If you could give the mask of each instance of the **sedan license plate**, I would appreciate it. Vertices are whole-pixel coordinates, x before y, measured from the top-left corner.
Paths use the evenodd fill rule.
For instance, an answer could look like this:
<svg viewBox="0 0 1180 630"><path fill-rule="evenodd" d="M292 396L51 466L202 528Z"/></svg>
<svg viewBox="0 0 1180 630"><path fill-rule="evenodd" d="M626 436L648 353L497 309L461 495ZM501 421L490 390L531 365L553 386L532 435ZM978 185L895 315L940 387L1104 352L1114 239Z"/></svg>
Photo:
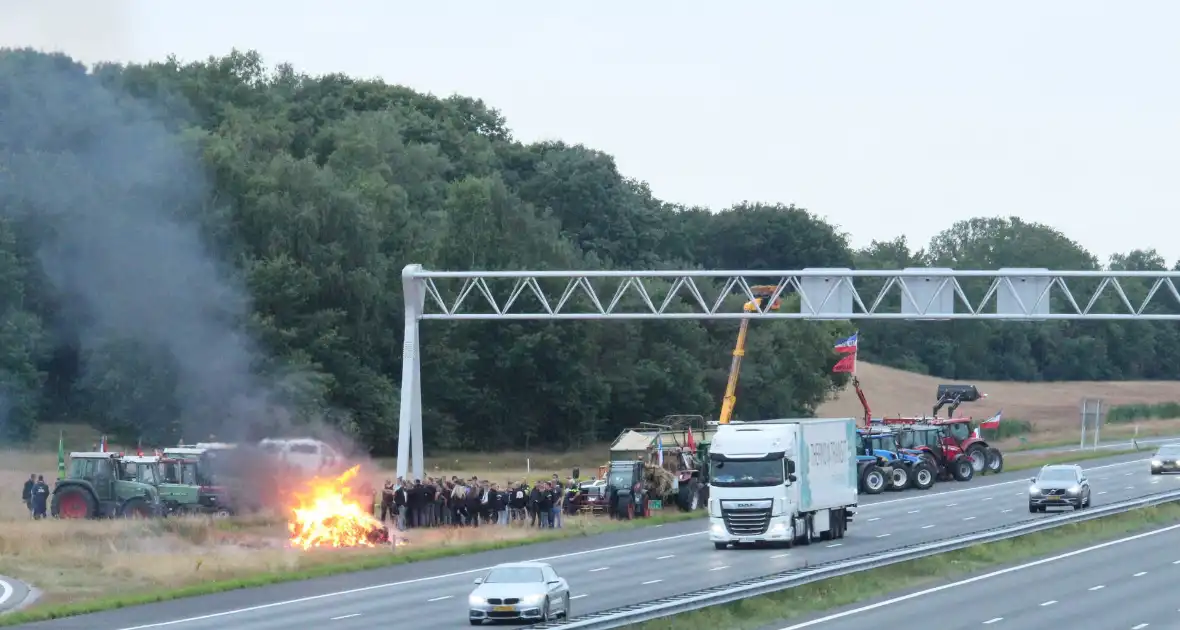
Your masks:
<svg viewBox="0 0 1180 630"><path fill-rule="evenodd" d="M512 606L495 606L492 611L499 612L512 612L515 608Z"/></svg>
<svg viewBox="0 0 1180 630"><path fill-rule="evenodd" d="M1052 495L1051 495L1047 497L1046 496L1047 500L1054 501L1059 500L1062 498L1060 496Z"/></svg>

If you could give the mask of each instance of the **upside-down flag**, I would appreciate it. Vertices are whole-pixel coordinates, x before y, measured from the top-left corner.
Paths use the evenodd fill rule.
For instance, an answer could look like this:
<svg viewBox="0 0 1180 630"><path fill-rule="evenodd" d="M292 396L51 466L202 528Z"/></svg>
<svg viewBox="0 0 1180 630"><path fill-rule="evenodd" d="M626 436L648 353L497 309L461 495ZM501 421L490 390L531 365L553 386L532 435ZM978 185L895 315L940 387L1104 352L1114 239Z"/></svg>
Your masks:
<svg viewBox="0 0 1180 630"><path fill-rule="evenodd" d="M103 434L100 439L99 450L101 452L107 452L107 448L108 446L107 441L107 437Z"/></svg>
<svg viewBox="0 0 1180 630"><path fill-rule="evenodd" d="M980 422L979 427L983 429L998 429L1002 418L1002 409L993 416Z"/></svg>
<svg viewBox="0 0 1180 630"><path fill-rule="evenodd" d="M837 352L844 353L855 353L858 348L858 332L847 338L840 340L836 343L834 348Z"/></svg>

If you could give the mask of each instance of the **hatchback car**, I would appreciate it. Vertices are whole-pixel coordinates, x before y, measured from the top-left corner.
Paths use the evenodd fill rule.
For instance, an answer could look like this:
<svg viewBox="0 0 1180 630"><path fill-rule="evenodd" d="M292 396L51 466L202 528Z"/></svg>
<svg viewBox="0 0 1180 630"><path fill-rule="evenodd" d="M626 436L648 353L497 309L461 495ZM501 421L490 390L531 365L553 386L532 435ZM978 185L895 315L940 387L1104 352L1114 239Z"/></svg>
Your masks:
<svg viewBox="0 0 1180 630"><path fill-rule="evenodd" d="M484 577L475 579L477 586L469 597L469 620L471 625L480 625L486 621L548 621L559 617L567 619L570 615L570 591L567 582L558 576L550 564L537 562L523 562L498 565L492 568Z"/></svg>
<svg viewBox="0 0 1180 630"><path fill-rule="evenodd" d="M1150 466L1151 474L1156 475L1166 472L1180 472L1180 444L1167 444L1161 446L1154 455L1151 460Z"/></svg>
<svg viewBox="0 0 1180 630"><path fill-rule="evenodd" d="M1042 468L1037 476L1030 479L1029 496L1029 512L1044 512L1049 507L1072 507L1076 510L1089 507L1091 503L1091 490L1083 469L1076 465L1047 465Z"/></svg>

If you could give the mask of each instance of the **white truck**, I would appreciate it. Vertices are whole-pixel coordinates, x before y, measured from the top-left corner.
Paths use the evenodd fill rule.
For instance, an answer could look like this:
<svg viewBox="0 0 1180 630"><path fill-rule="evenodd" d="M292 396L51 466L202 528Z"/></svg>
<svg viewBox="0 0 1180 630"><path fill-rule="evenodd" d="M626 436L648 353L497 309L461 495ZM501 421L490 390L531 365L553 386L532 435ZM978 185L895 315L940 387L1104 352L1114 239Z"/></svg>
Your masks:
<svg viewBox="0 0 1180 630"><path fill-rule="evenodd" d="M814 540L842 539L857 505L858 487L856 459L853 455L856 433L856 420L851 418L830 419L787 419L730 423L718 426L709 450L709 495L710 539L717 549L748 543L810 544Z"/></svg>

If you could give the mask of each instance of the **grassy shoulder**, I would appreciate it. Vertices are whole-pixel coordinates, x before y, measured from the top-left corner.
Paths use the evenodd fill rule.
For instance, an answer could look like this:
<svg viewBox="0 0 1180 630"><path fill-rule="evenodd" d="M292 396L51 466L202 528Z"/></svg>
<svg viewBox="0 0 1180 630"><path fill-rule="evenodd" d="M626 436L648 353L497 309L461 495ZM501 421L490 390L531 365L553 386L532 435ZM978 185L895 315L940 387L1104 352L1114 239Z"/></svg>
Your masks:
<svg viewBox="0 0 1180 630"><path fill-rule="evenodd" d="M1134 449L1106 449L1094 451L1081 451L1041 454L1026 454L1016 453L1005 456L1004 472L1010 472L1039 468L1046 465L1069 463L1073 463L1097 459L1103 459L1141 452Z"/></svg>
<svg viewBox="0 0 1180 630"><path fill-rule="evenodd" d="M764 596L631 626L639 630L714 630L721 628L740 630L760 628L779 622L786 622L902 591L947 582L972 573L1112 539L1156 526L1174 524L1180 517L1180 502L1164 505L1060 527L1003 541L975 546L949 553L813 583Z"/></svg>
<svg viewBox="0 0 1180 630"><path fill-rule="evenodd" d="M391 551L388 546L371 549L326 549L307 552L283 548L268 550L270 561L263 567L258 559L267 554L255 553L255 562L214 567L211 554L178 557L173 551L161 551L155 559L142 555L127 563L110 565L113 554L100 554L107 559L87 572L62 566L44 567L47 571L69 579L76 588L83 579L92 591L74 588L68 598L48 587L45 580L21 568L37 560L37 554L26 554L28 562L22 563L18 553L8 554L0 547L0 574L30 582L45 592L45 597L35 607L0 617L0 626L9 626L177 599L328 576L456 556L685 521L703 516L701 511L690 513L668 510L643 520L615 521L602 517L568 517L562 529L536 530L511 527L496 528L417 530L430 538ZM203 537L224 533L232 534L251 527L226 521L168 519L138 523L118 521L91 524L113 530L121 528L120 538L145 538L150 534L161 540L161 532L130 531L134 528L189 529L183 535ZM63 536L79 537L78 522L36 522L43 535L47 528L63 529ZM160 571L156 576L167 587L146 588L143 574L132 574L152 567ZM82 538L103 538L100 543L117 552L113 538L105 539L97 530ZM481 529L502 537L482 540L472 539ZM124 589L114 592L102 590L106 587ZM219 532L203 531L209 527ZM0 546L6 538L0 535Z"/></svg>

